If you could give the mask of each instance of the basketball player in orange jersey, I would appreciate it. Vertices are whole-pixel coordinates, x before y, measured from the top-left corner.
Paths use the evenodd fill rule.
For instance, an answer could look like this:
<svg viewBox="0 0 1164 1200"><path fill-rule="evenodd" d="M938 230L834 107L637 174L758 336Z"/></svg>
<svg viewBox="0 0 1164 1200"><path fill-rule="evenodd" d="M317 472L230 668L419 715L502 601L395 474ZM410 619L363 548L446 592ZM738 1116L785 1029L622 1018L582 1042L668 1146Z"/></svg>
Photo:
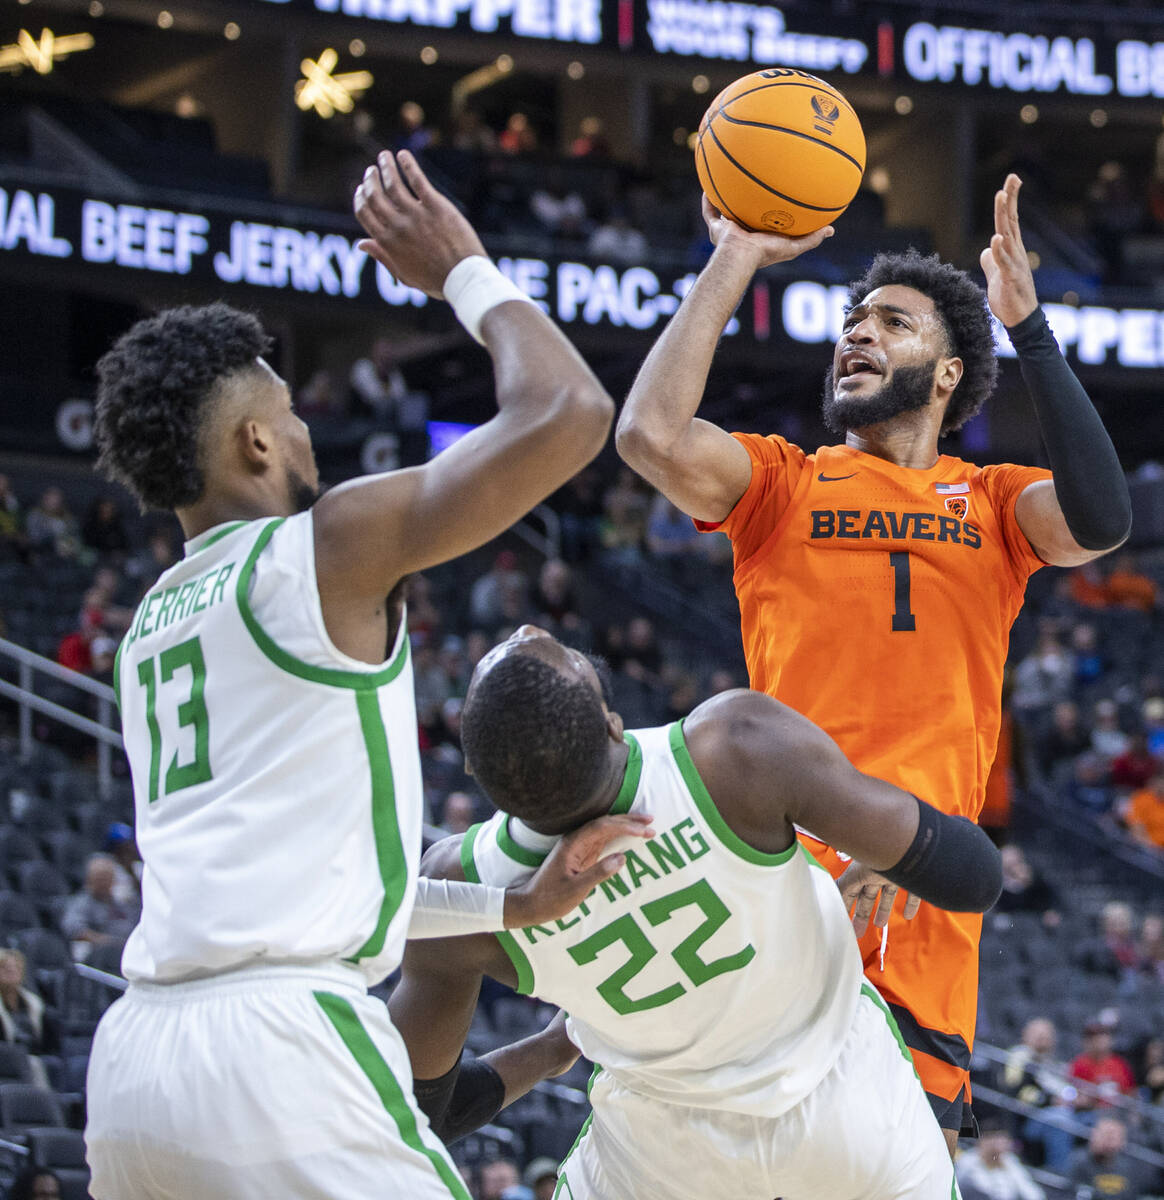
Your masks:
<svg viewBox="0 0 1164 1200"><path fill-rule="evenodd" d="M733 541L735 583L752 686L790 705L827 730L859 770L886 778L948 812L977 819L999 732L1002 676L1009 635L1029 576L1045 563L1071 567L1119 546L1130 530L1130 497L1114 448L1088 397L1063 359L1040 310L1017 218L1018 177L1010 175L994 200L995 235L981 257L989 305L1014 343L1045 443L1051 471L1012 465L981 467L938 452L939 439L975 414L995 385L997 370L992 331L981 290L963 271L915 253L879 256L850 292L850 305L824 386L824 420L844 441L808 453L777 435L729 434L695 417L718 339L756 270L813 249L830 230L797 239L743 230L703 200L715 253L645 362L622 412L616 441L622 458L706 529L722 529ZM908 924L886 888L872 929L865 928L879 882L856 869L857 926L868 977L890 1002L952 1151L962 1127L971 1130L968 1069L975 1025L980 917L924 909ZM836 876L846 867L835 852L806 835L806 844Z"/></svg>

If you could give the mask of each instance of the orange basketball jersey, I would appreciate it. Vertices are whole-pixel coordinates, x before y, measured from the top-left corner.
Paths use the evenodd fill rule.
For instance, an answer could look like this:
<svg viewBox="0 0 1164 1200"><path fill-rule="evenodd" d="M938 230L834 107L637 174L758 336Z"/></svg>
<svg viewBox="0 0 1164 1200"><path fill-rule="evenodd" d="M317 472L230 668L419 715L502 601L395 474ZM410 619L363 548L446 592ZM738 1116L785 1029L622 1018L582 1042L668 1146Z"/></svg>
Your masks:
<svg viewBox="0 0 1164 1200"><path fill-rule="evenodd" d="M735 582L751 684L802 712L829 733L859 770L892 781L945 811L977 819L998 740L1003 669L1011 629L1030 575L1042 564L1015 521L1014 503L1025 486L1050 477L1045 470L1010 465L981 467L945 455L929 470L906 469L846 446L829 446L809 455L779 436L735 435L753 459L750 485L724 523L697 523L701 529L722 529L733 541ZM878 930L861 941L870 978L892 1003L906 1007L923 1030L972 1045L976 1007L979 916L946 914L925 905L913 923L900 920L900 897L881 970ZM918 1060L926 1090L951 1098L959 1090L951 1071L928 1072ZM843 866L834 853L808 841L835 876Z"/></svg>

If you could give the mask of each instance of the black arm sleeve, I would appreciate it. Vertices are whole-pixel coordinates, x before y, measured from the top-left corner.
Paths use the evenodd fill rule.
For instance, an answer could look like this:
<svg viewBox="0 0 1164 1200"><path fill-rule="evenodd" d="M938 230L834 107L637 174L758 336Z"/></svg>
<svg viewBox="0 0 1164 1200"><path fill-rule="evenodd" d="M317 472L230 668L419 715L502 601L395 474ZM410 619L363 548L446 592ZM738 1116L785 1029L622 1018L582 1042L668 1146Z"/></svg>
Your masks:
<svg viewBox="0 0 1164 1200"><path fill-rule="evenodd" d="M1035 409L1053 475L1056 497L1070 532L1080 546L1089 550L1110 550L1125 539L1131 527L1131 502L1127 483L1113 444L1088 396L1060 352L1040 307L1007 333L1018 355L1020 368Z"/></svg>
<svg viewBox="0 0 1164 1200"><path fill-rule="evenodd" d="M986 834L966 818L946 815L916 797L919 808L918 830L913 842L898 864L880 873L916 896L943 909L962 912L984 912L994 904L1002 890L1001 856Z"/></svg>
<svg viewBox="0 0 1164 1200"><path fill-rule="evenodd" d="M466 1062L459 1061L449 1072L435 1080L414 1080L414 1092L419 1106L429 1119L434 1133L448 1145L488 1123L504 1106L505 1085L497 1071L482 1060L472 1059Z"/></svg>

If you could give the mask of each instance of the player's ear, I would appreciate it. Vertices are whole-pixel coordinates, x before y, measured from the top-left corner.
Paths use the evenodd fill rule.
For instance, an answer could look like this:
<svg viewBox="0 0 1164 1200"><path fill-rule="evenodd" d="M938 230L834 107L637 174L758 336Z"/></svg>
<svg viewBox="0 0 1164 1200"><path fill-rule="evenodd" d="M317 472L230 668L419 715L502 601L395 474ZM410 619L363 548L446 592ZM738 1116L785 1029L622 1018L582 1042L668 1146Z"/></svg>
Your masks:
<svg viewBox="0 0 1164 1200"><path fill-rule="evenodd" d="M237 425L235 431L235 441L244 462L251 471L259 472L270 466L273 443L268 427L262 422L249 417Z"/></svg>
<svg viewBox="0 0 1164 1200"><path fill-rule="evenodd" d="M623 740L623 734L624 726L622 717L617 713L606 710L605 717L608 734L611 740L621 743Z"/></svg>
<svg viewBox="0 0 1164 1200"><path fill-rule="evenodd" d="M936 382L940 389L949 393L953 391L961 380L964 369L963 360L957 357L939 360Z"/></svg>

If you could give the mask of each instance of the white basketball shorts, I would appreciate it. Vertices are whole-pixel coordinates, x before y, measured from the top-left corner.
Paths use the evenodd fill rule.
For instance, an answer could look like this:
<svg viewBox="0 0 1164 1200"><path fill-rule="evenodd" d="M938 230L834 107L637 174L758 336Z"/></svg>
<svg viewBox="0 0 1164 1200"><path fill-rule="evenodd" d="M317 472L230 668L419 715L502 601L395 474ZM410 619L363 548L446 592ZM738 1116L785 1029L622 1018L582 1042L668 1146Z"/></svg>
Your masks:
<svg viewBox="0 0 1164 1200"><path fill-rule="evenodd" d="M412 1098L409 1057L382 1001L368 996L358 972L339 963L308 967L248 968L198 982L170 985L135 984L106 1013L97 1030L88 1073L87 1157L92 1171L91 1195L98 1200L330 1200L336 1197L379 1197L415 1200L471 1200L459 1173Z"/></svg>
<svg viewBox="0 0 1164 1200"><path fill-rule="evenodd" d="M555 1196L559 1200L751 1200L777 1196L784 1200L959 1200L948 1148L887 1007L871 987L865 984L852 1026L838 1060L819 1086L797 1106L776 1119L662 1102L630 1090L599 1069L591 1084L592 1113L563 1166Z"/></svg>

